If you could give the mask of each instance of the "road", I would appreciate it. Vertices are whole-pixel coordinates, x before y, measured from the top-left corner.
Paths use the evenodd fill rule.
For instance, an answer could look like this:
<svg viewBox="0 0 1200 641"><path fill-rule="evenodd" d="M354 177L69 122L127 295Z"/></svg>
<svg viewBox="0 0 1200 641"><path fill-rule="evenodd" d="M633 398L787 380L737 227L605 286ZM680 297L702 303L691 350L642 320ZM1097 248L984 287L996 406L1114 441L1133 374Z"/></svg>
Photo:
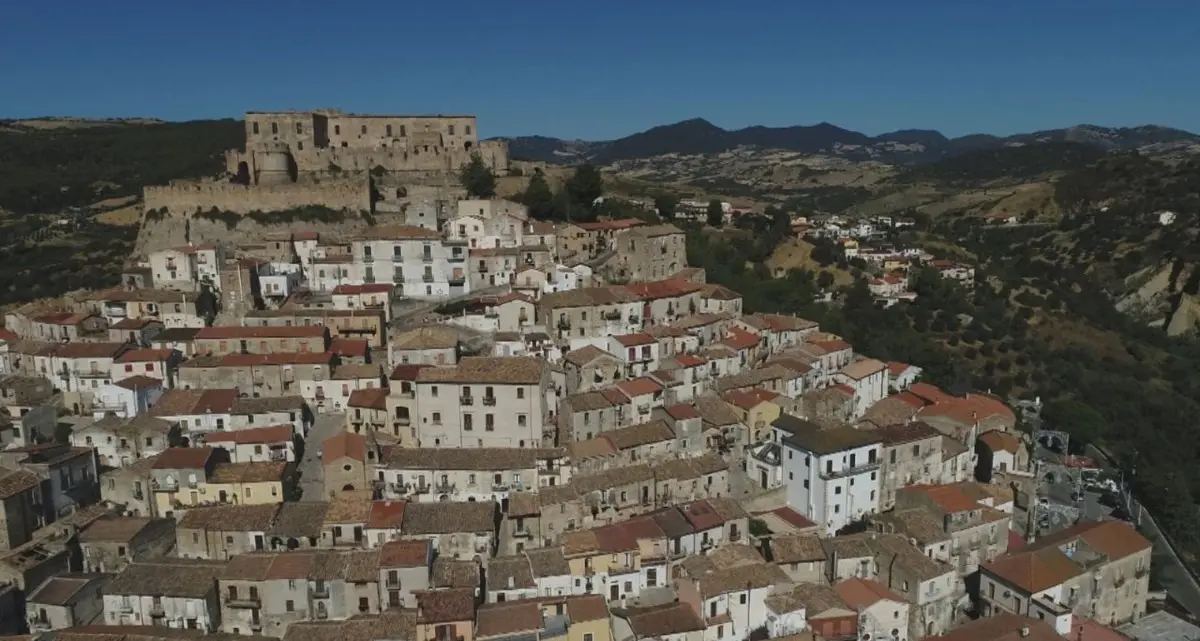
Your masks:
<svg viewBox="0 0 1200 641"><path fill-rule="evenodd" d="M298 467L300 475L298 485L301 491L301 501L320 501L326 498L320 453L326 440L344 430L345 413L317 414L313 426L309 431L305 441L304 456Z"/></svg>
<svg viewBox="0 0 1200 641"><path fill-rule="evenodd" d="M1200 612L1200 586L1167 543L1152 516L1139 505L1138 508L1141 512L1140 531L1153 542L1152 561L1153 575L1172 598L1194 615Z"/></svg>

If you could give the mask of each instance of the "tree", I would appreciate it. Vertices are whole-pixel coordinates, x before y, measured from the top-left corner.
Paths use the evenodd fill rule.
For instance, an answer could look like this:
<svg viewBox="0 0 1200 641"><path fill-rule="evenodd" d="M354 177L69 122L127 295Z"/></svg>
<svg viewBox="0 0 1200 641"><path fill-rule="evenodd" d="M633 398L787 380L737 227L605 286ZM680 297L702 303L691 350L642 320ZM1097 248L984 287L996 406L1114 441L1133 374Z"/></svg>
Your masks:
<svg viewBox="0 0 1200 641"><path fill-rule="evenodd" d="M721 227L724 221L724 213L721 201L714 199L708 203L706 212L707 224L713 227Z"/></svg>
<svg viewBox="0 0 1200 641"><path fill-rule="evenodd" d="M537 168L523 194L522 201L529 209L530 216L539 220L550 220L563 218L561 212L556 211L553 192L551 190L542 170Z"/></svg>
<svg viewBox="0 0 1200 641"><path fill-rule="evenodd" d="M572 202L579 207L591 208L594 202L603 195L604 191L603 179L598 169L589 163L577 167L574 173L565 184L566 191Z"/></svg>
<svg viewBox="0 0 1200 641"><path fill-rule="evenodd" d="M496 178L491 169L487 167L479 153L473 153L470 161L462 166L459 173L460 183L472 198L486 199L495 196Z"/></svg>
<svg viewBox="0 0 1200 641"><path fill-rule="evenodd" d="M672 221L675 217L678 204L678 198L669 194L664 194L655 198L654 205L660 218L664 221Z"/></svg>
<svg viewBox="0 0 1200 641"><path fill-rule="evenodd" d="M823 290L828 288L835 283L835 276L830 272L822 269L817 279L817 285Z"/></svg>

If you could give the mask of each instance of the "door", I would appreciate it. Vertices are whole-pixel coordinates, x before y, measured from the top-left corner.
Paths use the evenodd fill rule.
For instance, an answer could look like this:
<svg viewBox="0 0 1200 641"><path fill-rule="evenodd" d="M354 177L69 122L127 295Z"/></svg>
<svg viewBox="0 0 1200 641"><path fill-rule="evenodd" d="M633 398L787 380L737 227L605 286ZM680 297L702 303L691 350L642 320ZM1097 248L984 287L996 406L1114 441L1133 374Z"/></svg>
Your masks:
<svg viewBox="0 0 1200 641"><path fill-rule="evenodd" d="M255 535L255 550L264 550L264 539L263 535Z"/></svg>
<svg viewBox="0 0 1200 641"><path fill-rule="evenodd" d="M610 600L619 600L620 596L619 595L619 585L615 583L610 586Z"/></svg>

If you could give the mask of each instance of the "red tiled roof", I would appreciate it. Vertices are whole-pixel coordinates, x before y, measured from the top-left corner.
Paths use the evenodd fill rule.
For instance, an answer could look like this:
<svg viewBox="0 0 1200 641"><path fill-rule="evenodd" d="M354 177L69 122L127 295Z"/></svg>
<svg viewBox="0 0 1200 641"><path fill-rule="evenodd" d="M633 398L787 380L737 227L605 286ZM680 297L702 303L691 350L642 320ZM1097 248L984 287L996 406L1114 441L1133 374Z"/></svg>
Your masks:
<svg viewBox="0 0 1200 641"><path fill-rule="evenodd" d="M612 337L624 347L629 347L653 344L657 341L651 336L644 333L636 333Z"/></svg>
<svg viewBox="0 0 1200 641"><path fill-rule="evenodd" d="M109 326L109 329L124 330L131 330L140 329L158 321L151 318L125 318Z"/></svg>
<svg viewBox="0 0 1200 641"><path fill-rule="evenodd" d="M763 402L772 402L779 396L777 393L761 388L747 388L726 392L721 399L728 403L749 411Z"/></svg>
<svg viewBox="0 0 1200 641"><path fill-rule="evenodd" d="M903 487L897 491L912 494L923 494L940 509L947 514L951 514L981 509L981 505L963 491L963 487L957 484L945 485L936 485L921 484Z"/></svg>
<svg viewBox="0 0 1200 641"><path fill-rule="evenodd" d="M928 383L920 382L914 384L906 391L922 399L929 404L936 404L941 402L954 400L955 397L948 394L936 386Z"/></svg>
<svg viewBox="0 0 1200 641"><path fill-rule="evenodd" d="M912 366L906 363L892 361L888 361L887 365L889 372L892 376L897 376L903 373Z"/></svg>
<svg viewBox="0 0 1200 641"><path fill-rule="evenodd" d="M676 297L701 291L704 286L694 283L678 279L667 279L667 280L625 285L625 289L633 293L644 300L651 300L663 298Z"/></svg>
<svg viewBox="0 0 1200 641"><path fill-rule="evenodd" d="M124 343L93 342L95 343L77 342L59 346L55 355L60 358L113 358L128 346Z"/></svg>
<svg viewBox="0 0 1200 641"><path fill-rule="evenodd" d="M832 386L832 388L841 391L853 397L856 393L854 388L849 385L843 383Z"/></svg>
<svg viewBox="0 0 1200 641"><path fill-rule="evenodd" d="M631 399L622 390L614 388L608 388L599 390L602 396L611 403L618 404L623 404L628 403Z"/></svg>
<svg viewBox="0 0 1200 641"><path fill-rule="evenodd" d="M946 400L940 401L922 410L922 416L944 416L964 424L971 424L991 418L998 418L1007 422L1015 423L1015 414L1000 400L985 394L969 394L964 398L946 396Z"/></svg>
<svg viewBox="0 0 1200 641"><path fill-rule="evenodd" d="M979 437L981 441L988 445L993 452L998 451L1004 451L1012 453L1016 453L1020 451L1021 444L1019 439L1013 434L997 430L993 430L985 433Z"/></svg>
<svg viewBox="0 0 1200 641"><path fill-rule="evenodd" d="M727 337L723 339L720 343L738 351L752 348L758 345L760 339L757 335L737 328L729 328Z"/></svg>
<svg viewBox="0 0 1200 641"><path fill-rule="evenodd" d="M354 295L368 293L391 293L393 290L393 286L385 283L370 283L361 285L349 284L344 284L336 286L331 293L337 295Z"/></svg>
<svg viewBox="0 0 1200 641"><path fill-rule="evenodd" d="M406 502L401 500L376 500L371 503L370 511L366 523L366 528L375 529L398 529L402 526Z"/></svg>
<svg viewBox="0 0 1200 641"><path fill-rule="evenodd" d="M224 432L212 432L205 436L205 443L263 444L267 444L291 441L294 435L294 427L290 424L275 425Z"/></svg>
<svg viewBox="0 0 1200 641"><path fill-rule="evenodd" d="M814 342L813 344L821 348L827 353L849 350L853 350L852 345L845 341L841 340L829 340Z"/></svg>
<svg viewBox="0 0 1200 641"><path fill-rule="evenodd" d="M402 364L395 367L389 378L392 380L411 381L416 381L419 372L423 369L428 367L432 367L431 365L417 364Z"/></svg>
<svg viewBox="0 0 1200 641"><path fill-rule="evenodd" d="M202 391L198 402L193 409L193 413L199 414L206 413L229 413L236 402L238 397L238 393L236 389L208 389Z"/></svg>
<svg viewBox="0 0 1200 641"><path fill-rule="evenodd" d="M295 241L314 241L319 240L319 233L314 231L302 231L293 233L292 238Z"/></svg>
<svg viewBox="0 0 1200 641"><path fill-rule="evenodd" d="M707 501L703 500L680 506L679 510L693 527L698 531L710 529L722 525L725 521Z"/></svg>
<svg viewBox="0 0 1200 641"><path fill-rule="evenodd" d="M430 555L430 540L398 540L384 543L379 549L379 564L381 568L422 567L428 562Z"/></svg>
<svg viewBox="0 0 1200 641"><path fill-rule="evenodd" d="M115 359L115 362L120 363L149 362L166 361L173 355L174 350L167 348L143 348L141 349L133 349L122 354Z"/></svg>
<svg viewBox="0 0 1200 641"><path fill-rule="evenodd" d="M693 367L705 365L708 361L698 356L690 354L681 354L674 357L679 364L684 367Z"/></svg>
<svg viewBox="0 0 1200 641"><path fill-rule="evenodd" d="M173 447L165 450L157 456L153 465L153 469L200 469L205 468L209 460L215 452L214 448L204 447L191 448Z"/></svg>
<svg viewBox="0 0 1200 641"><path fill-rule="evenodd" d="M336 338L331 341L330 346L328 351L332 354L344 357L355 357L364 358L369 354L370 348L370 344L368 340L362 339Z"/></svg>
<svg viewBox="0 0 1200 641"><path fill-rule="evenodd" d="M870 607L882 600L888 600L900 603L907 603L904 599L893 593L877 581L859 578L850 578L839 582L833 586L839 597L854 609L860 611Z"/></svg>
<svg viewBox="0 0 1200 641"><path fill-rule="evenodd" d="M348 402L348 407L359 407L375 409L387 409L386 402L389 390L386 388L370 388L366 389L355 390L351 393Z"/></svg>
<svg viewBox="0 0 1200 641"><path fill-rule="evenodd" d="M319 337L324 336L326 329L322 326L277 326L261 327L225 326L203 327L196 335L196 339L240 339L263 338L296 338Z"/></svg>
<svg viewBox="0 0 1200 641"><path fill-rule="evenodd" d="M326 440L323 445L322 452L322 464L326 465L344 458L349 458L366 463L366 439L360 435L347 432L343 432Z"/></svg>
<svg viewBox="0 0 1200 641"><path fill-rule="evenodd" d="M802 530L815 527L816 523L790 507L784 506L770 511L769 513L794 526Z"/></svg>
<svg viewBox="0 0 1200 641"><path fill-rule="evenodd" d="M615 385L619 390L631 399L636 396L650 394L662 391L663 387L657 382L650 378L642 377L640 378L624 381Z"/></svg>
<svg viewBox="0 0 1200 641"><path fill-rule="evenodd" d="M0 328L0 340L7 341L14 341L19 339L18 335L10 331Z"/></svg>
<svg viewBox="0 0 1200 641"><path fill-rule="evenodd" d="M631 529L626 527L626 522L622 522L599 527L592 530L597 544L598 552L614 553L638 549L637 540Z"/></svg>

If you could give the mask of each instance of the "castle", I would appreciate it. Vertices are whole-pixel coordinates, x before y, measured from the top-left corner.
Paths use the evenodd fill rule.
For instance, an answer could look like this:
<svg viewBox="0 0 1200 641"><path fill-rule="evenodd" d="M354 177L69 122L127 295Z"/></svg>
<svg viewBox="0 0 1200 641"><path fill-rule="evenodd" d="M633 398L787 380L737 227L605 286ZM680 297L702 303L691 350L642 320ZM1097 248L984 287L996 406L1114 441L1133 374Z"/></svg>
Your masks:
<svg viewBox="0 0 1200 641"><path fill-rule="evenodd" d="M402 116L346 114L335 109L311 112L248 112L245 119L246 151L231 150L226 153L226 170L245 184L278 184L297 181L299 174L361 171L454 173L477 152L487 165L502 174L508 167L507 145L502 141L478 141L475 116Z"/></svg>
<svg viewBox="0 0 1200 641"><path fill-rule="evenodd" d="M144 209L189 214L214 208L237 213L280 210L308 204L355 211L371 211L381 201L404 198L410 187L456 187L456 172L476 154L499 176L507 172L508 148L504 141L478 141L475 116L404 116L347 114L337 110L312 111L248 112L245 118L246 141L244 150L228 150L225 155L226 178L221 181L177 180L168 185L144 188Z"/></svg>

